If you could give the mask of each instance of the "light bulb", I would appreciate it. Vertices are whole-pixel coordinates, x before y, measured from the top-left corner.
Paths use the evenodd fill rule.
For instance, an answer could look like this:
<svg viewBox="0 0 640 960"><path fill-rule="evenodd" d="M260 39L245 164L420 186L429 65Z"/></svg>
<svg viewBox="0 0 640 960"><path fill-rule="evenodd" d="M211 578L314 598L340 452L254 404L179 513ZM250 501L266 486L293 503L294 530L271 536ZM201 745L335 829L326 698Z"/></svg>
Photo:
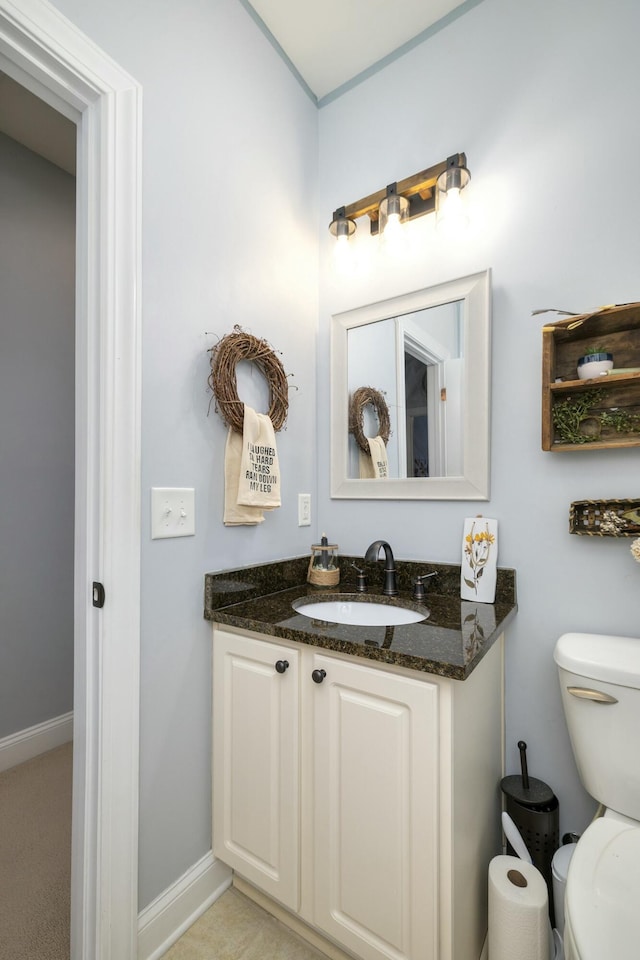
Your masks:
<svg viewBox="0 0 640 960"><path fill-rule="evenodd" d="M388 216L386 225L383 233L383 237L386 243L390 243L397 242L400 238L402 234L402 228L400 214L392 214Z"/></svg>
<svg viewBox="0 0 640 960"><path fill-rule="evenodd" d="M462 194L470 179L470 175L467 169L463 167L449 167L437 180L436 220L438 230L448 234L458 234L466 227L468 220L466 205L466 193Z"/></svg>
<svg viewBox="0 0 640 960"><path fill-rule="evenodd" d="M457 188L451 188L447 193L446 197L438 213L437 222L438 231L445 232L449 235L456 235L463 231L468 224L468 218L466 210L466 205L461 195L461 191Z"/></svg>
<svg viewBox="0 0 640 960"><path fill-rule="evenodd" d="M446 199L445 208L448 214L450 210L455 214L456 208L459 209L461 203L460 188L456 187L451 187L446 194Z"/></svg>
<svg viewBox="0 0 640 960"><path fill-rule="evenodd" d="M339 272L343 273L349 270L352 259L352 248L347 235L339 235L336 239L334 246L333 256L335 265Z"/></svg>
<svg viewBox="0 0 640 960"><path fill-rule="evenodd" d="M389 194L380 204L379 213L379 227L383 243L389 250L396 251L400 250L404 243L404 237L403 222L407 219L409 211L409 202L405 197L393 194Z"/></svg>

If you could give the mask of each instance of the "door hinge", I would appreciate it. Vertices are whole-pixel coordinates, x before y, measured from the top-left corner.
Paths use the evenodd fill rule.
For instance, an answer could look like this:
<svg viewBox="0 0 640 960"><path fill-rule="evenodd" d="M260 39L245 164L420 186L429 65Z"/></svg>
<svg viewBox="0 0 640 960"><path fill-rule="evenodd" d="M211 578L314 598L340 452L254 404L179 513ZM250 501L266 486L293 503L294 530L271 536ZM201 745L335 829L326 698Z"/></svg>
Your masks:
<svg viewBox="0 0 640 960"><path fill-rule="evenodd" d="M105 590L102 583L94 581L92 585L92 602L94 607L101 608L104 606L105 600Z"/></svg>

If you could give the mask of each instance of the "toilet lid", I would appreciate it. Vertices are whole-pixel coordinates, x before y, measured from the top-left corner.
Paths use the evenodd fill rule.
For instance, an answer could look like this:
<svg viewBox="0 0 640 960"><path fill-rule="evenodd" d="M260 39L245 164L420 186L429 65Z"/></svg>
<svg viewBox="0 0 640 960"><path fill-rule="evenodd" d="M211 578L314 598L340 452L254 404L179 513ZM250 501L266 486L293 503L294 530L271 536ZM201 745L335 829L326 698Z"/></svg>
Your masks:
<svg viewBox="0 0 640 960"><path fill-rule="evenodd" d="M619 960L638 960L640 936L640 827L605 817L593 822L579 841L569 866L565 905L569 916L576 947L581 960L602 960L609 957Z"/></svg>

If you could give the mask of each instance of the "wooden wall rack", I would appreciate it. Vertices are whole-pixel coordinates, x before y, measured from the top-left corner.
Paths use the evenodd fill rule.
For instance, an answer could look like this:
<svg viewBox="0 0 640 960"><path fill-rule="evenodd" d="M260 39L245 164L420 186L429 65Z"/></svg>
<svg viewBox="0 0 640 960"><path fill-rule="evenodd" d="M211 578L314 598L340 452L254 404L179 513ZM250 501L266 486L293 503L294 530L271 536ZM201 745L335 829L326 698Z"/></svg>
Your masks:
<svg viewBox="0 0 640 960"><path fill-rule="evenodd" d="M542 390L542 450L555 452L633 447L640 446L640 302L604 307L593 313L568 317L543 327ZM589 349L601 345L614 356L614 370L619 372L586 380L577 378L577 361ZM577 439L569 441L558 421L563 413L572 412L579 403L586 400L589 404L588 411L581 415ZM637 368L631 372L624 372L629 368Z"/></svg>

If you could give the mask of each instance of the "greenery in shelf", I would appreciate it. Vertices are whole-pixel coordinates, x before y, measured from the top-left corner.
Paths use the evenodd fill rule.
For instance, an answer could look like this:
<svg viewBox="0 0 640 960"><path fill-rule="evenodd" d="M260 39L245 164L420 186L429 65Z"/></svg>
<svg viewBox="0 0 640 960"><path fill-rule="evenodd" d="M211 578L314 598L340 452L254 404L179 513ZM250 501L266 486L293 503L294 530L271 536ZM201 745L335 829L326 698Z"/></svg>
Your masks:
<svg viewBox="0 0 640 960"><path fill-rule="evenodd" d="M566 443L582 444L596 440L598 435L589 435L582 431L582 425L585 420L591 419L595 416L591 411L602 396L602 390L590 390L583 393L568 397L555 403L553 409L553 422L559 438Z"/></svg>
<svg viewBox="0 0 640 960"><path fill-rule="evenodd" d="M602 345L597 345L586 348L584 351L583 356L589 356L606 353L610 353L606 346Z"/></svg>
<svg viewBox="0 0 640 960"><path fill-rule="evenodd" d="M595 413L594 409L602 399L604 391L596 389L577 394L556 402L553 408L553 422L558 437L561 442L572 444L582 444L597 441L602 427L609 427L619 433L640 433L640 415L634 414L615 408ZM585 421L591 421L591 429L586 428Z"/></svg>
<svg viewBox="0 0 640 960"><path fill-rule="evenodd" d="M629 433L640 432L640 416L635 414L631 414L625 411L619 410L603 411L599 417L602 426L609 426L619 433Z"/></svg>

